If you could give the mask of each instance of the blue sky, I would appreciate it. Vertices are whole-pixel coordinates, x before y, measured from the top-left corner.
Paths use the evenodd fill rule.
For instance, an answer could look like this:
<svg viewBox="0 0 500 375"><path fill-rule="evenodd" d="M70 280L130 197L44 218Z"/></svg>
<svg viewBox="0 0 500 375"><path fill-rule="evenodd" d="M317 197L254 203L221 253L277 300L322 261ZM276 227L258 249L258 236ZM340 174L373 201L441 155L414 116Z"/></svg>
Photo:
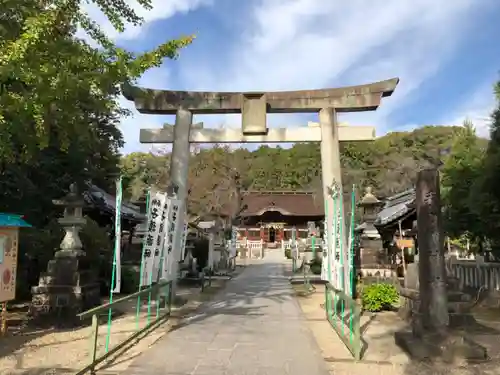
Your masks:
<svg viewBox="0 0 500 375"><path fill-rule="evenodd" d="M382 106L375 112L342 115L341 121L354 125L376 125L377 135L433 124L460 124L467 116L474 122L479 134L486 135L489 114L495 103L491 85L500 78L500 51L498 47L500 8L499 0L243 0L152 0L153 9L145 12L133 0L124 0L134 6L145 21L141 28L128 27L123 34L116 33L96 8L87 7L89 13L119 45L133 51L143 51L183 34L196 34L196 41L182 52L178 61L166 60L162 67L147 72L138 82L142 86L167 89L221 91L264 91L325 88L366 83L396 77L400 77L400 83L392 97L384 99ZM148 151L152 147L139 144L139 129L159 127L165 122L173 123L173 117L142 115L135 112L133 116L123 120L121 125L126 143L123 152ZM316 115L272 115L269 120L270 126L305 126L307 121L316 121ZM200 116L195 119L208 126L240 127L240 115L222 116ZM122 99L124 106L134 107Z"/></svg>

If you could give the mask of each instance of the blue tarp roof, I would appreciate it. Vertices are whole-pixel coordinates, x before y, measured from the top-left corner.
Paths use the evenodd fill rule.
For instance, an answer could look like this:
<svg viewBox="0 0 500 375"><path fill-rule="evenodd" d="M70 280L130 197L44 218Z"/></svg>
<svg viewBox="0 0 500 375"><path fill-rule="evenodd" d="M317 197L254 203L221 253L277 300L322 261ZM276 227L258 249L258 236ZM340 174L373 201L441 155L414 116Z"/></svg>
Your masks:
<svg viewBox="0 0 500 375"><path fill-rule="evenodd" d="M21 215L2 213L0 213L0 227L31 227L31 225L26 222Z"/></svg>

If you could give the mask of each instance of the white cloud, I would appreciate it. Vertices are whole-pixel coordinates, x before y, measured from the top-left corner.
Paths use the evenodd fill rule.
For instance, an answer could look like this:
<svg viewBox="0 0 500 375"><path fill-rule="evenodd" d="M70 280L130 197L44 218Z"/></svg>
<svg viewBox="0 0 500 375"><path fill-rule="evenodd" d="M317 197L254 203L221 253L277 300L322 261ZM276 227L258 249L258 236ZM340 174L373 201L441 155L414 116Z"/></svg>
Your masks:
<svg viewBox="0 0 500 375"><path fill-rule="evenodd" d="M179 13L187 13L198 8L212 4L212 0L151 0L152 9L149 10L140 5L134 0L124 0L144 21L142 25L138 26L128 25L123 33L118 33L107 18L98 7L93 3L83 5L85 11L89 14L89 16L101 26L103 31L112 39L117 40L130 40L140 37L147 30L148 24L164 19L167 19ZM80 32L82 36L84 34Z"/></svg>
<svg viewBox="0 0 500 375"><path fill-rule="evenodd" d="M183 85L191 90L225 90L229 91L258 90L283 90L306 89L366 83L399 76L401 81L393 96L385 99L378 112L350 114L342 118L354 124L377 125L377 133L383 133L396 125L388 122L389 115L397 108L416 96L422 83L432 78L445 61L451 58L459 43L478 13L494 1L461 0L447 1L423 0L406 1L396 0L353 0L349 1L299 0L261 0L253 2L248 18L238 24L244 26L245 30L237 30L242 36L236 44L220 43L217 48L235 48L227 54L213 53L204 64L182 60L180 76ZM212 124L229 123L228 118L212 116L204 121ZM303 118L296 117L297 125L304 122ZM237 117L230 116L231 122L239 121ZM280 121L291 122L289 117ZM273 117L272 124L280 120Z"/></svg>
<svg viewBox="0 0 500 375"><path fill-rule="evenodd" d="M452 113L443 118L441 123L452 125L461 125L467 119L471 120L475 127L478 135L484 137L489 137L489 132L490 116L496 104L496 102L493 90L493 81L491 80L486 83L479 86L471 95L467 95L465 100L458 105Z"/></svg>

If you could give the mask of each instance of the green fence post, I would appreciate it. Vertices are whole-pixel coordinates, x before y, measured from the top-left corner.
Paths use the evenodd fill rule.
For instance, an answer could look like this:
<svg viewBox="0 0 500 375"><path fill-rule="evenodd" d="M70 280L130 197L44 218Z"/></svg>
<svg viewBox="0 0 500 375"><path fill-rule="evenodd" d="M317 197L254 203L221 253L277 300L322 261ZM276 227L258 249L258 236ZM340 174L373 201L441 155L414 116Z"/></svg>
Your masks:
<svg viewBox="0 0 500 375"><path fill-rule="evenodd" d="M95 366L93 365L97 357L97 350L98 330L99 326L98 322L98 318L97 314L93 314L92 317L92 333L90 337L90 363L91 367L90 369L90 373L93 374L95 373Z"/></svg>
<svg viewBox="0 0 500 375"><path fill-rule="evenodd" d="M339 274L338 269L337 250L338 230L337 232L338 226L338 200L337 196L332 193L333 203L333 208L334 218L333 222L332 243L332 251L333 259L332 261L335 265L335 278L333 286L336 288L338 283ZM334 294L333 299L333 312L334 320L336 320L338 316L337 305L337 294Z"/></svg>
<svg viewBox="0 0 500 375"><path fill-rule="evenodd" d="M354 301L355 287L355 280L354 275L355 271L354 264L354 236L355 214L355 186L354 183L352 187L351 200L351 213L350 228L349 255L350 263L349 261L350 273L350 296ZM349 324L350 338L351 344L353 340L353 327L354 311L355 307L351 303Z"/></svg>
<svg viewBox="0 0 500 375"><path fill-rule="evenodd" d="M115 285L115 278L117 263L117 252L121 250L121 212L122 190L122 178L121 176L116 180L115 214L115 242L113 259L109 303L112 304ZM108 312L107 332L106 336L105 351L107 353L109 349L109 344L111 332L112 318L112 308L110 305Z"/></svg>
<svg viewBox="0 0 500 375"><path fill-rule="evenodd" d="M142 246L141 261L140 272L140 276L138 290L139 291L141 290L141 286L143 277L144 263L144 258L145 256L144 251L145 247L143 241ZM136 315L136 330L139 330L139 322L141 299L141 298L140 294L137 298ZM149 211L150 197L150 190L148 190L146 197L146 213L150 212ZM149 225L149 217L148 217L146 223L147 228Z"/></svg>

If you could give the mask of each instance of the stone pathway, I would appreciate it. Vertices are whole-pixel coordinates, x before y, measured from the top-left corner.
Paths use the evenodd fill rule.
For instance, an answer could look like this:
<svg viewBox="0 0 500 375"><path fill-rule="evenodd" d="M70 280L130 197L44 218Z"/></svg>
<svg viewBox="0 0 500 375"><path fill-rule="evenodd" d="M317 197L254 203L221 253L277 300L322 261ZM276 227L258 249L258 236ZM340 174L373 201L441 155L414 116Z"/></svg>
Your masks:
<svg viewBox="0 0 500 375"><path fill-rule="evenodd" d="M129 375L147 374L154 375L329 375L328 371L318 347L308 327L288 281L283 275L283 255L281 251L267 253L265 258L249 266L209 303L173 331L167 335L134 361L124 374Z"/></svg>

